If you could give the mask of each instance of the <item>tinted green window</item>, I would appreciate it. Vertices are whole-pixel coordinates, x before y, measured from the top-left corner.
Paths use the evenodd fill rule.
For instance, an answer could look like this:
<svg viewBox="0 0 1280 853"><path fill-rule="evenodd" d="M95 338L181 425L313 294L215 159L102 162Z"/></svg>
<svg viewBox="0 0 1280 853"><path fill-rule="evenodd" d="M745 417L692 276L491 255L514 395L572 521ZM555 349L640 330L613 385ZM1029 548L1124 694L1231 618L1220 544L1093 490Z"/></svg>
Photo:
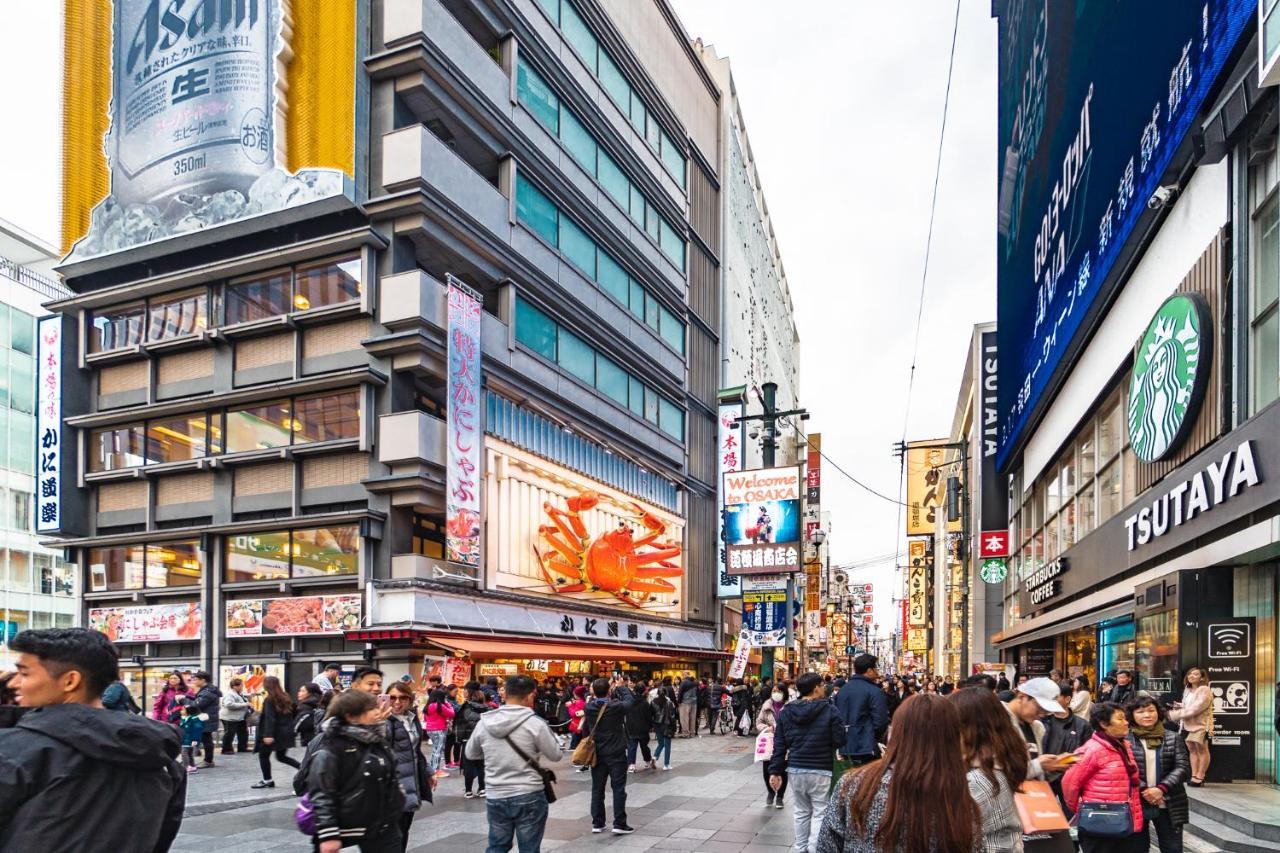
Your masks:
<svg viewBox="0 0 1280 853"><path fill-rule="evenodd" d="M659 413L659 396L653 391L646 386L644 389L644 415L645 419L653 423L658 423Z"/></svg>
<svg viewBox="0 0 1280 853"><path fill-rule="evenodd" d="M599 54L599 79L605 89L625 115L629 113L631 94L631 89L626 79L618 68L605 51L601 50Z"/></svg>
<svg viewBox="0 0 1280 853"><path fill-rule="evenodd" d="M628 276L621 266L607 253L600 250L597 254L597 282L604 291L624 305L628 304L629 284Z"/></svg>
<svg viewBox="0 0 1280 853"><path fill-rule="evenodd" d="M6 363L6 353L4 349L0 349L0 407L6 407L10 405L10 391L11 387L9 373Z"/></svg>
<svg viewBox="0 0 1280 853"><path fill-rule="evenodd" d="M630 183L616 162L603 151L599 151L597 155L597 175L600 182L606 191L623 210L628 210L631 187Z"/></svg>
<svg viewBox="0 0 1280 853"><path fill-rule="evenodd" d="M631 124L642 137L645 133L647 112L641 100L637 97L631 98L630 113Z"/></svg>
<svg viewBox="0 0 1280 853"><path fill-rule="evenodd" d="M34 317L13 307L11 315L12 348L21 352L34 355Z"/></svg>
<svg viewBox="0 0 1280 853"><path fill-rule="evenodd" d="M644 399L645 389L642 383L634 377L629 377L630 392L629 399L629 407L632 412L638 416L644 416Z"/></svg>
<svg viewBox="0 0 1280 853"><path fill-rule="evenodd" d="M559 328L558 343L559 365L571 374L589 385L595 385L595 353L588 345L564 328Z"/></svg>
<svg viewBox="0 0 1280 853"><path fill-rule="evenodd" d="M647 204L639 189L632 185L630 189L630 205L629 212L631 217L639 226L643 228L645 219L645 212Z"/></svg>
<svg viewBox="0 0 1280 853"><path fill-rule="evenodd" d="M661 158L665 167L674 178L683 186L685 181L686 160L683 153L666 133L661 134Z"/></svg>
<svg viewBox="0 0 1280 853"><path fill-rule="evenodd" d="M650 294L646 292L644 306L644 322L656 331L659 326L659 316L660 306L656 299Z"/></svg>
<svg viewBox="0 0 1280 853"><path fill-rule="evenodd" d="M25 473L33 473L35 461L34 456L35 441L34 436L34 417L14 412L10 416L9 467Z"/></svg>
<svg viewBox="0 0 1280 853"><path fill-rule="evenodd" d="M655 209L651 206L646 206L645 229L650 237L657 241L660 236L660 224L661 218Z"/></svg>
<svg viewBox="0 0 1280 853"><path fill-rule="evenodd" d="M678 232L663 219L660 219L660 246L664 254L678 266L683 269L684 264L685 244Z"/></svg>
<svg viewBox="0 0 1280 853"><path fill-rule="evenodd" d="M674 349L683 354L685 349L685 341L684 326L677 317L664 308L660 308L659 317L659 334Z"/></svg>
<svg viewBox="0 0 1280 853"><path fill-rule="evenodd" d="M594 75L597 71L597 61L598 45L594 36L571 3L563 2L561 10L561 27L566 38L577 51Z"/></svg>
<svg viewBox="0 0 1280 853"><path fill-rule="evenodd" d="M34 413L35 382L34 361L32 357L16 352L12 352L9 357L11 406L20 412Z"/></svg>
<svg viewBox="0 0 1280 853"><path fill-rule="evenodd" d="M624 407L628 405L628 399L629 375L618 365L604 356L597 355L596 366L596 386L603 393Z"/></svg>
<svg viewBox="0 0 1280 853"><path fill-rule="evenodd" d="M684 414L675 404L663 397L659 397L659 425L662 430L677 439L683 440L684 436L683 422Z"/></svg>
<svg viewBox="0 0 1280 853"><path fill-rule="evenodd" d="M521 298L517 298L515 328L516 340L551 361L556 361L556 325L548 316Z"/></svg>
<svg viewBox="0 0 1280 853"><path fill-rule="evenodd" d="M596 274L596 245L573 221L563 215L560 219L559 245L562 252L568 260L580 269L589 277L594 279Z"/></svg>
<svg viewBox="0 0 1280 853"><path fill-rule="evenodd" d="M545 81L524 62L520 62L517 71L517 91L520 102L554 135L559 135L559 101Z"/></svg>
<svg viewBox="0 0 1280 853"><path fill-rule="evenodd" d="M516 199L517 203L517 217L535 232L553 245L557 244L557 210L548 198L522 176L517 175Z"/></svg>
<svg viewBox="0 0 1280 853"><path fill-rule="evenodd" d="M647 295L643 287L636 281L632 279L630 289L630 296L629 307L631 311L639 317L643 318L644 314L645 299Z"/></svg>
<svg viewBox="0 0 1280 853"><path fill-rule="evenodd" d="M560 0L539 0L539 5L543 8L554 23L559 27L560 21Z"/></svg>
<svg viewBox="0 0 1280 853"><path fill-rule="evenodd" d="M647 124L645 136L651 147L657 152L660 148L662 131L660 125L650 116Z"/></svg>
<svg viewBox="0 0 1280 853"><path fill-rule="evenodd" d="M575 160L592 176L596 176L596 157L597 145L593 137L570 110L562 109L560 118L561 124L560 138Z"/></svg>

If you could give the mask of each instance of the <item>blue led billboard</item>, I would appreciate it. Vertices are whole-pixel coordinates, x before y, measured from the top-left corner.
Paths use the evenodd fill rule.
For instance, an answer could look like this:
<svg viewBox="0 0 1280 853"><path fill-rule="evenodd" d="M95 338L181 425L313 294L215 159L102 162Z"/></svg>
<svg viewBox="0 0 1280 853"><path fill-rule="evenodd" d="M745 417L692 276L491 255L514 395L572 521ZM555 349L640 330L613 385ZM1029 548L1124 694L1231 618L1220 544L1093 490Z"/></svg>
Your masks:
<svg viewBox="0 0 1280 853"><path fill-rule="evenodd" d="M999 0L999 166L998 313L1000 450L997 463L1004 468L1027 423L1043 403L1048 386L1090 309L1114 284L1106 279L1201 110L1257 9L1256 0L1145 2L1125 0Z"/></svg>

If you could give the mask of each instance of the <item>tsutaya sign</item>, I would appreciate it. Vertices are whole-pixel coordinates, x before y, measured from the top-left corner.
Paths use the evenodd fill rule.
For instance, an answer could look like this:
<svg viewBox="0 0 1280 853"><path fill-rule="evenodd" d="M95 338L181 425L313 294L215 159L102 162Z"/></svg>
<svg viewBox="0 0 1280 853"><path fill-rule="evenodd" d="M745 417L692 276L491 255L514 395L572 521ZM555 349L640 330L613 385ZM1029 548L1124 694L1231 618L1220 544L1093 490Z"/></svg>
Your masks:
<svg viewBox="0 0 1280 853"><path fill-rule="evenodd" d="M1242 490L1258 485L1260 478L1255 460L1252 440L1246 440L1194 474L1143 505L1125 520L1128 550L1133 551L1197 516L1213 509L1240 494Z"/></svg>

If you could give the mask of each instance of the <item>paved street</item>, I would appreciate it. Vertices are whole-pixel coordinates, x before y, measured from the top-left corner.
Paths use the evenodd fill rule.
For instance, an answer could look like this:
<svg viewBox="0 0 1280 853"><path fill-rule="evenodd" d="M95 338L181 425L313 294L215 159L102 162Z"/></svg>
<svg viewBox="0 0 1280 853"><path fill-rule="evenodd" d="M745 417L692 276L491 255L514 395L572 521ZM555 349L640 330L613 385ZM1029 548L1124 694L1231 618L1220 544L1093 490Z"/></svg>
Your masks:
<svg viewBox="0 0 1280 853"><path fill-rule="evenodd" d="M559 771L558 800L551 808L543 849L580 849L583 844L618 847L630 850L703 851L722 853L785 853L792 843L792 810L765 809L761 769L751 761L750 740L728 736L705 736L694 741L678 740L673 745L673 771L642 771L628 778L628 820L637 830L633 836L593 835L589 828L589 774L574 772L566 757ZM183 853L207 853L214 845L220 853L269 850L285 853L311 851L310 843L294 828L292 817L294 801L288 786L293 772L284 767L276 772L277 789L260 792L248 788L258 778L256 756L247 754L218 759L224 766L194 774L190 783L188 815L174 850ZM419 853L483 851L486 835L484 799L463 800L461 776L457 772L440 782L434 806L424 807L415 820L409 850Z"/></svg>

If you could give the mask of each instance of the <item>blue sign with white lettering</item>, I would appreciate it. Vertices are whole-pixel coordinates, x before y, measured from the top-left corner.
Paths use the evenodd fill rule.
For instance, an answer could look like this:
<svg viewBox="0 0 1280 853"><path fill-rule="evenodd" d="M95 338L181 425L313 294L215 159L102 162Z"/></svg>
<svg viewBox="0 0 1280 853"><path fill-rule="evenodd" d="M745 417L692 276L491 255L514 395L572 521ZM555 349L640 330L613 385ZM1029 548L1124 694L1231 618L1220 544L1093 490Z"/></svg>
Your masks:
<svg viewBox="0 0 1280 853"><path fill-rule="evenodd" d="M999 29L999 160L998 316L1000 449L997 463L1003 468L1034 412L1047 402L1044 395L1072 340L1079 335L1093 305L1102 305L1117 283L1107 279L1155 191L1169 179L1165 175L1258 8L1252 0L1156 3L1102 1L996 0Z"/></svg>

